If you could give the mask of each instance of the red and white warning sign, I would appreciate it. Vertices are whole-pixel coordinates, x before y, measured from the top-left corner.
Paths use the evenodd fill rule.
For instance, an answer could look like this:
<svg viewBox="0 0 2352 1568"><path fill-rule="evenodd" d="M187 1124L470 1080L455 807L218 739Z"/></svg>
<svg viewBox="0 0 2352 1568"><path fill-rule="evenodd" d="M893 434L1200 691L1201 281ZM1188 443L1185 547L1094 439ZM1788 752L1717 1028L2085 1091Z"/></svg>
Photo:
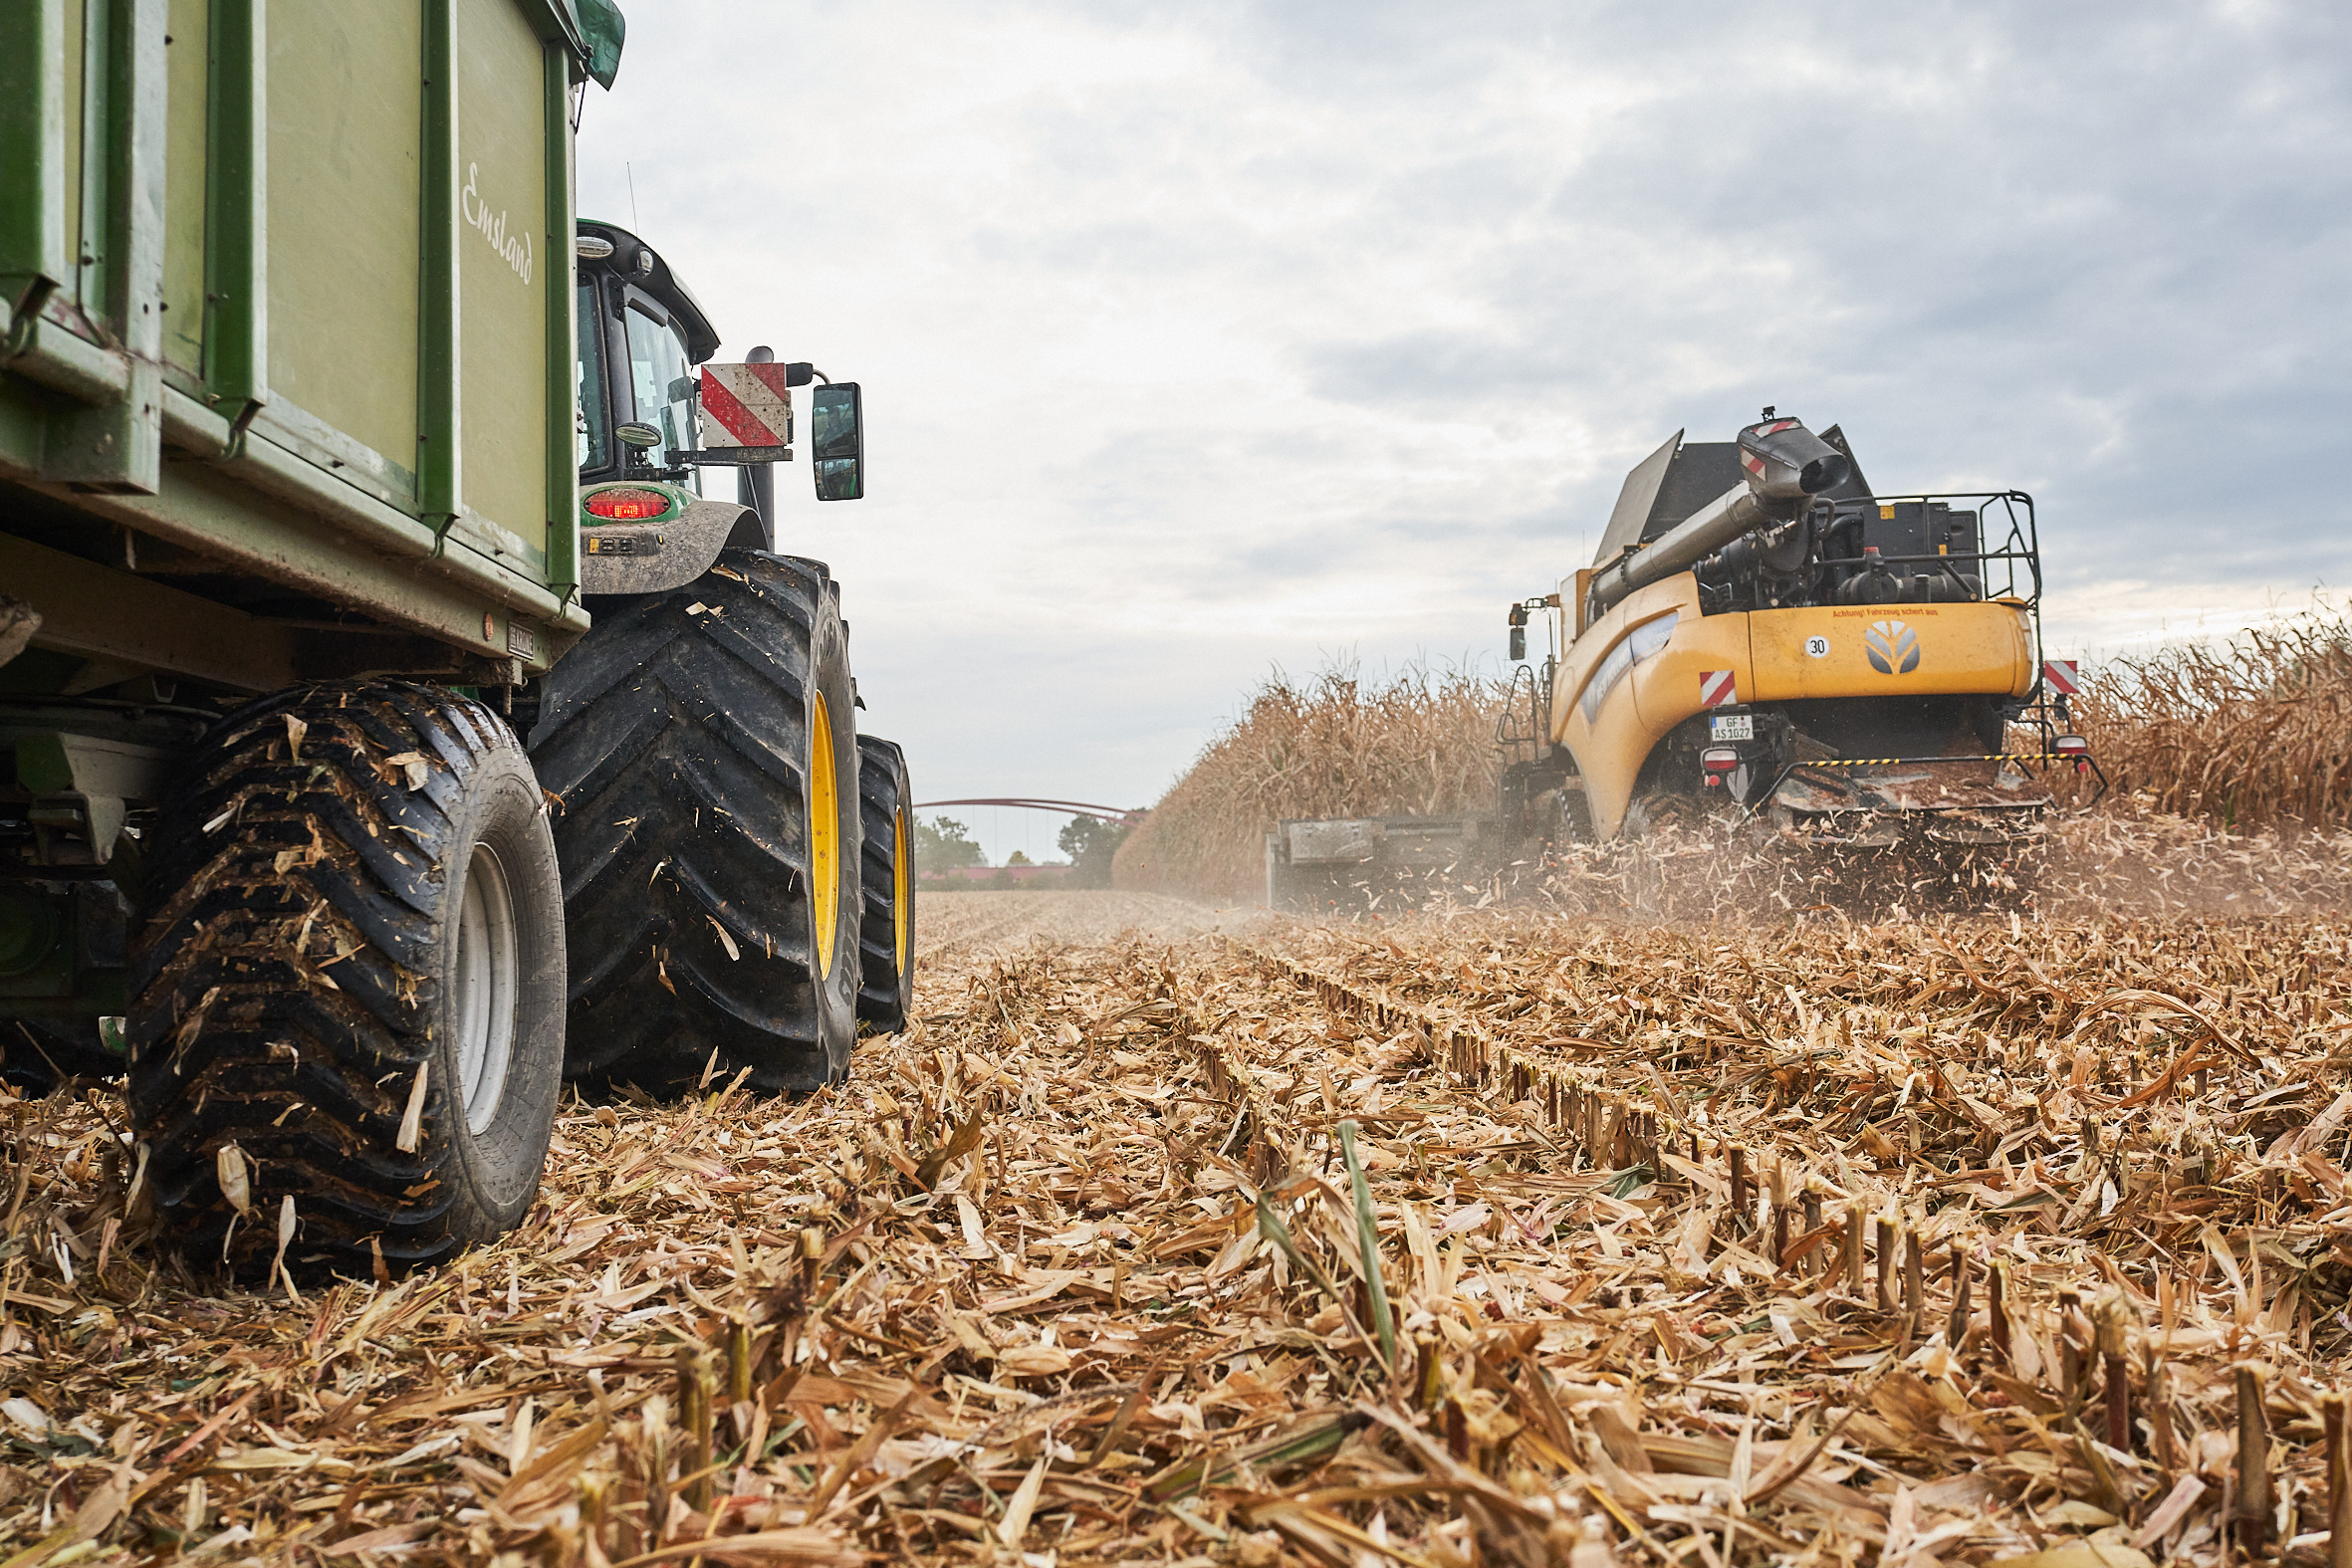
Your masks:
<svg viewBox="0 0 2352 1568"><path fill-rule="evenodd" d="M1727 706L1737 703L1736 673L1732 671L1704 671L1700 677L1700 699L1703 707L1710 708Z"/></svg>
<svg viewBox="0 0 2352 1568"><path fill-rule="evenodd" d="M702 366L700 433L703 449L789 446L792 440L792 407L785 363L707 363Z"/></svg>
<svg viewBox="0 0 2352 1568"><path fill-rule="evenodd" d="M2044 660L2042 668L2044 681L2054 696L2074 696L2079 690L2078 666L2076 660Z"/></svg>

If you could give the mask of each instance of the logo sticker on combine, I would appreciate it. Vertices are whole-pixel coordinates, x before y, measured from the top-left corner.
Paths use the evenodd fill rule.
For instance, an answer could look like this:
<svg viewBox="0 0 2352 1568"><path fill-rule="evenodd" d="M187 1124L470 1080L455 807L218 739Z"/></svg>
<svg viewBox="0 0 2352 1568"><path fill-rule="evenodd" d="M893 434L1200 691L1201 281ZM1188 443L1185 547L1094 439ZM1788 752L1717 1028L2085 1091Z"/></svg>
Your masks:
<svg viewBox="0 0 2352 1568"><path fill-rule="evenodd" d="M1700 675L1700 700L1703 708L1728 706L1737 703L1736 671L1706 671Z"/></svg>
<svg viewBox="0 0 2352 1568"><path fill-rule="evenodd" d="M1866 653L1872 668L1881 674L1909 674L1919 666L1921 654L1917 633L1902 620L1882 620L1872 624L1865 634Z"/></svg>

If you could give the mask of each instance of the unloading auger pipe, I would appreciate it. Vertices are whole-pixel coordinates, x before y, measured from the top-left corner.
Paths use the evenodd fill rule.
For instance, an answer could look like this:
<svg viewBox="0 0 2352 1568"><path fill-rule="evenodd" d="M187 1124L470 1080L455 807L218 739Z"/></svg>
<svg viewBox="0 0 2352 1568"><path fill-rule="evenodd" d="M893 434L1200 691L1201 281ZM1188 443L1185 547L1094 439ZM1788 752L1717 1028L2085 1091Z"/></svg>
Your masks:
<svg viewBox="0 0 2352 1568"><path fill-rule="evenodd" d="M1597 571L1588 588L1590 614L1596 616L1637 588L1686 570L1761 526L1793 518L1811 497L1842 482L1851 471L1851 461L1792 418L1777 418L1766 408L1764 419L1741 430L1737 443L1745 482L1712 501L1653 543Z"/></svg>
<svg viewBox="0 0 2352 1568"><path fill-rule="evenodd" d="M1596 616L1637 588L1683 571L1764 524L1772 521L1768 502L1744 483L1722 495L1650 545L1624 557L1594 575L1588 588L1592 614Z"/></svg>

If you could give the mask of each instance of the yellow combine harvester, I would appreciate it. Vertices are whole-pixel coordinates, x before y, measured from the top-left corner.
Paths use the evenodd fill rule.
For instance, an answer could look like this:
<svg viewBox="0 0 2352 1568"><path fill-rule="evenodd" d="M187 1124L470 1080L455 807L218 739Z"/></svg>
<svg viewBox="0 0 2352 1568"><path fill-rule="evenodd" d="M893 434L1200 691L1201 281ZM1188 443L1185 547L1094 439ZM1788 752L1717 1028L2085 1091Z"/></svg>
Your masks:
<svg viewBox="0 0 2352 1568"><path fill-rule="evenodd" d="M1835 426L1819 435L1769 409L1732 442L1686 442L1679 431L1628 475L1592 566L1511 609L1514 692L1497 736L1506 756L1497 815L1281 823L1269 841L1269 902L1292 905L1531 862L1562 840L1643 837L1668 820L1731 814L1812 840L1880 848L1906 842L1998 846L2022 835L2053 799L2039 777L2052 763L2096 770L2065 711L2073 667L2041 660L2040 569L2032 499L2019 491L1874 496ZM1554 650L1537 669L1527 664L1527 625L1538 614L1551 624ZM2012 729L2034 738L2022 753L2010 747Z"/></svg>

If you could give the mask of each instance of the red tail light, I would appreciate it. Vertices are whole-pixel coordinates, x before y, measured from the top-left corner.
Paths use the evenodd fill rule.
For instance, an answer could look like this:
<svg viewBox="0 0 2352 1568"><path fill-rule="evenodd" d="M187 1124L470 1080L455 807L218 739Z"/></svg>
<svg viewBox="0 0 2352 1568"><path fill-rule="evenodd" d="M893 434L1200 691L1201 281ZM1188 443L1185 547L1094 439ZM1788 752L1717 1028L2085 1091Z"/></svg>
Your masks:
<svg viewBox="0 0 2352 1568"><path fill-rule="evenodd" d="M2088 741L2079 735L2067 734L2055 737L2054 750L2057 754L2067 756L2086 756L2090 749Z"/></svg>
<svg viewBox="0 0 2352 1568"><path fill-rule="evenodd" d="M643 521L661 517L670 510L670 498L661 491L629 487L617 487L592 492L586 501L586 509L591 516L614 521Z"/></svg>

